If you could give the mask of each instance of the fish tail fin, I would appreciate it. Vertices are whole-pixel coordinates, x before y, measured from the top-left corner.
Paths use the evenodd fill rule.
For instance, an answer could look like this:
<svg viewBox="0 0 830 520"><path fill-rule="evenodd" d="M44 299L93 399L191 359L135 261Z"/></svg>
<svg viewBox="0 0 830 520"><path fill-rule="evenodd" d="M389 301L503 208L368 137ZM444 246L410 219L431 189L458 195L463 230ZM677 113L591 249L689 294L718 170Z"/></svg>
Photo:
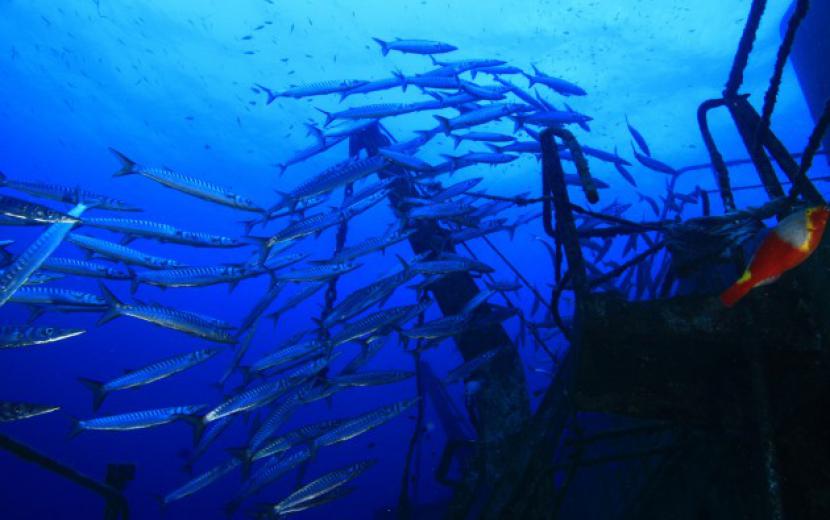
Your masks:
<svg viewBox="0 0 830 520"><path fill-rule="evenodd" d="M322 131L313 124L309 123L305 123L307 130L307 135L313 135L314 137L321 146L325 144L326 139Z"/></svg>
<svg viewBox="0 0 830 520"><path fill-rule="evenodd" d="M438 121L444 131L445 135L450 135L451 131L451 127L449 119L447 117L436 115L432 116Z"/></svg>
<svg viewBox="0 0 830 520"><path fill-rule="evenodd" d="M753 287L754 286L750 277L748 276L744 276L736 282L722 293L721 293L720 298L721 302L727 307L732 307L741 299L748 294Z"/></svg>
<svg viewBox="0 0 830 520"><path fill-rule="evenodd" d="M486 143L485 146L486 146L491 150L496 153L503 153L503 147L497 145L493 143Z"/></svg>
<svg viewBox="0 0 830 520"><path fill-rule="evenodd" d="M164 497L162 495L158 494L154 494L153 497L157 504L158 504L160 513L163 515L165 513L167 504Z"/></svg>
<svg viewBox="0 0 830 520"><path fill-rule="evenodd" d="M81 377L77 380L92 392L93 410L96 411L100 408L107 394L103 383L99 381Z"/></svg>
<svg viewBox="0 0 830 520"><path fill-rule="evenodd" d="M514 133L518 131L524 127L524 124L522 119L518 116L517 116L513 118L514 122Z"/></svg>
<svg viewBox="0 0 830 520"><path fill-rule="evenodd" d="M123 304L105 284L99 282L99 286L108 306L107 309L98 321L98 325L104 324L120 316L120 309Z"/></svg>
<svg viewBox="0 0 830 520"><path fill-rule="evenodd" d="M237 448L229 448L226 450L230 456L240 461L242 465L241 470L243 478L247 479L250 474L251 466L252 465L251 454L247 447L241 447Z"/></svg>
<svg viewBox="0 0 830 520"><path fill-rule="evenodd" d="M382 55L383 56L384 56L388 55L389 51L388 43L385 41L375 37L371 38L377 43L378 43L381 49Z"/></svg>
<svg viewBox="0 0 830 520"><path fill-rule="evenodd" d="M532 87L535 83L535 81L534 76L528 74L523 72L523 74L528 80L529 81L528 88Z"/></svg>
<svg viewBox="0 0 830 520"><path fill-rule="evenodd" d="M463 140L463 137L453 134L449 134L452 139L454 143L453 149L455 150Z"/></svg>
<svg viewBox="0 0 830 520"><path fill-rule="evenodd" d="M266 104L269 105L278 97L272 90L260 84L256 83L255 85L262 90L266 92L267 96L267 100Z"/></svg>
<svg viewBox="0 0 830 520"><path fill-rule="evenodd" d="M519 223L518 222L508 226L507 227L507 228L509 235L511 241L513 241L517 227L518 227Z"/></svg>
<svg viewBox="0 0 830 520"><path fill-rule="evenodd" d="M334 119L334 117L332 113L319 108L320 107L315 107L315 109L324 114L326 118L326 119L323 126L328 126Z"/></svg>
<svg viewBox="0 0 830 520"><path fill-rule="evenodd" d="M79 435L83 430L78 419L74 417L70 417L71 423L71 429L68 436L69 439L73 439Z"/></svg>
<svg viewBox="0 0 830 520"><path fill-rule="evenodd" d="M398 69L396 69L392 71L393 76L398 79L401 83L402 91L405 92L408 86L408 82L406 77L403 73L403 72Z"/></svg>
<svg viewBox="0 0 830 520"><path fill-rule="evenodd" d="M431 61L434 66L440 66L440 63L435 59L434 55L430 54L429 57Z"/></svg>
<svg viewBox="0 0 830 520"><path fill-rule="evenodd" d="M202 416L194 414L188 414L182 415L179 418L185 421L189 425L193 428L193 442L194 446L198 444L202 437L206 424L204 421Z"/></svg>
<svg viewBox="0 0 830 520"><path fill-rule="evenodd" d="M136 163L130 159L122 153L115 149L111 147L109 149L111 153L113 153L120 162L121 162L122 168L113 174L114 177L123 176L138 173L135 169Z"/></svg>

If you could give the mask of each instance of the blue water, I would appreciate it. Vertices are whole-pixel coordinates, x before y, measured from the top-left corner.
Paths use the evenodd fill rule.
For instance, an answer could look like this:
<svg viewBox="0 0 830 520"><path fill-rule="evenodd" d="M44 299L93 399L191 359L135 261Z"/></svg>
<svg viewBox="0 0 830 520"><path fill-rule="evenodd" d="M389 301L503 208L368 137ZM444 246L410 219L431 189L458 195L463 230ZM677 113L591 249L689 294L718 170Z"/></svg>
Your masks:
<svg viewBox="0 0 830 520"><path fill-rule="evenodd" d="M318 108L424 100L415 88L356 95L339 106L336 95L299 100L281 98L270 105L249 87L259 82L275 89L330 79L381 79L397 68L411 75L432 68L426 56L382 55L371 37L409 37L448 41L460 49L445 59L498 58L529 70L530 64L582 86L590 95L566 100L574 109L592 115L591 133L575 130L582 143L619 153L632 161L625 114L645 136L655 157L676 167L709 162L694 119L698 104L721 93L745 19L748 3L734 0L593 2L585 0L531 2L335 1L74 1L0 0L0 167L10 178L48 181L108 194L144 208L143 217L187 229L236 236L248 214L189 197L138 176L112 178L119 165L106 149L114 146L144 164L161 165L230 187L266 206L276 201L275 191L287 189L348 155L344 143L279 175L275 165L313 142L302 124L323 119ZM134 518L159 518L155 499L187 481L180 452L191 447L191 431L182 423L126 433L89 432L69 441L70 417L91 418L90 396L76 378L107 379L170 355L206 347L206 341L124 317L97 328L94 315L48 313L37 323L82 326L90 332L62 343L2 352L0 399L61 405L58 413L2 426L2 431L95 478L102 478L108 462L135 462L138 472L126 491ZM405 453L414 424L409 412L376 430L321 452L306 472L306 480L362 459L376 458L379 462L356 482L356 491L338 502L300 514L298 518L367 518L396 506ZM99 497L1 452L3 480L0 490L0 518L99 518L103 507ZM194 369L149 386L110 395L100 412L105 414L182 404L219 402L222 394L212 386L231 360L231 350ZM168 290L142 286L136 297L240 322L267 287L267 278L244 281L230 294L226 286ZM329 418L352 416L415 394L414 379L386 387L348 390L303 409L287 427ZM639 166L631 167L639 188L626 185L611 165L591 159L593 175L611 184L598 207L617 201L635 204L624 216L635 221L654 217L637 195L662 196L667 177ZM513 240L501 233L491 239L545 295L553 276L549 256L534 237L544 235L538 218L520 229ZM789 1L769 1L742 88L759 108L780 39L778 27ZM489 194L539 193L539 163L531 155L501 167L478 166L458 172L451 182L480 175ZM798 83L788 65L772 127L791 150L802 151L812 126ZM417 503L440 503L451 493L431 479L444 438L433 411L427 406L427 431L418 460ZM311 328L322 308L322 293L288 313L275 328L263 322L246 360L251 361L294 333ZM213 486L169 506L167 518L223 518L221 508L241 484L236 472ZM198 265L245 260L253 250L208 250L136 240L138 249ZM406 242L363 260L365 266L339 280L338 293L345 294L398 267L395 255L413 256ZM350 223L347 244L384 232L395 217L383 203ZM238 419L196 467L201 471L226 459L224 448L242 445L251 424ZM528 344L521 351L531 393L548 385L550 362ZM387 129L401 141L434 124L433 111L383 121ZM727 160L746 156L730 120L721 112L711 125ZM393 337L368 368L412 370L412 362ZM449 340L424 356L440 377L463 361ZM294 472L247 503L275 502L295 488ZM683 175L678 192L715 188L712 174L705 170ZM297 248L323 259L334 249L333 229ZM452 150L451 141L439 135L419 152L419 157L435 163ZM41 229L8 227L0 238L16 240L11 250L17 254ZM505 280L514 277L490 250L477 240L470 247ZM2 323L23 322L29 311L11 303L0 310ZM97 293L96 282L72 277L55 284ZM758 182L750 167L733 169L734 185ZM739 207L763 202L762 192L742 191L736 195ZM387 305L411 303L413 292L401 288ZM533 297L525 290L514 300L529 314ZM128 283L110 282L121 298L129 299ZM72 245L63 244L58 255L82 257ZM464 388L458 383L449 388L460 407ZM519 328L515 319L505 323L512 338ZM818 159L813 175L826 173L825 161ZM571 189L573 201L586 204L579 189ZM563 98L540 88L558 107ZM513 218L530 212L521 208L502 215ZM487 129L510 132L506 121ZM358 352L349 345L340 364ZM550 348L563 350L567 346L557 337ZM718 196L712 196L714 213L721 212ZM686 209L686 216L700 215L698 206ZM114 240L111 232L84 230ZM524 78L510 77L510 81L526 87ZM427 319L441 315L433 306Z"/></svg>

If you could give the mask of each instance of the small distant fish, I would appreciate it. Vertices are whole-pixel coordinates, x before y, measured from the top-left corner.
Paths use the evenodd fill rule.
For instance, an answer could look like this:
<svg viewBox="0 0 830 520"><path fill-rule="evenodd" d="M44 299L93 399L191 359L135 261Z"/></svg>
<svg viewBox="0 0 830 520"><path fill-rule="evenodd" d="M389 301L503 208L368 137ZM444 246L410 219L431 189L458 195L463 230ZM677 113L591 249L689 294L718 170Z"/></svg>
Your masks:
<svg viewBox="0 0 830 520"><path fill-rule="evenodd" d="M34 345L46 344L59 341L80 335L86 332L85 329L73 328L44 327L5 325L0 326L0 349L11 348L16 348Z"/></svg>
<svg viewBox="0 0 830 520"><path fill-rule="evenodd" d="M830 214L830 209L826 206L815 206L798 211L781 220L777 225L764 239L750 261L749 265L743 274L734 284L721 294L720 299L725 306L732 307L754 288L775 282L783 273L792 269L804 262L816 249L821 242Z"/></svg>
<svg viewBox="0 0 830 520"><path fill-rule="evenodd" d="M448 374L445 381L448 385L468 378L483 367L491 363L501 351L501 348L497 348L485 352L454 369Z"/></svg>
<svg viewBox="0 0 830 520"><path fill-rule="evenodd" d="M640 149L645 155L650 157L651 153L648 145L646 141L640 132L635 129L630 123L626 114L625 120L630 134L637 144Z"/></svg>
<svg viewBox="0 0 830 520"><path fill-rule="evenodd" d="M382 55L385 56L392 50L403 53L427 55L437 54L451 52L457 50L457 47L446 43L428 40L406 39L396 39L392 41L385 41L378 38L371 38L381 46Z"/></svg>
<svg viewBox="0 0 830 520"><path fill-rule="evenodd" d="M645 167L658 172L668 174L673 176L679 173L676 169L658 160L646 155L641 154L635 150L632 144L632 149L636 159Z"/></svg>
<svg viewBox="0 0 830 520"><path fill-rule="evenodd" d="M0 401L0 422L9 422L26 419L60 410L60 406L51 406L27 403L19 402Z"/></svg>

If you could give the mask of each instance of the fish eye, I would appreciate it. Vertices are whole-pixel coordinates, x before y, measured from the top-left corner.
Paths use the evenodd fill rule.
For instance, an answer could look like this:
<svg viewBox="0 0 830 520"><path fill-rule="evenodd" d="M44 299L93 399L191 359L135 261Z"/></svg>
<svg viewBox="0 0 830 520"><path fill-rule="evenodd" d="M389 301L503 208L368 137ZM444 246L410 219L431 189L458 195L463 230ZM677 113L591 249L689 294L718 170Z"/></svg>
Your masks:
<svg viewBox="0 0 830 520"><path fill-rule="evenodd" d="M54 328L48 327L50 328L46 328L45 331L46 335L47 335L51 336L54 332Z"/></svg>

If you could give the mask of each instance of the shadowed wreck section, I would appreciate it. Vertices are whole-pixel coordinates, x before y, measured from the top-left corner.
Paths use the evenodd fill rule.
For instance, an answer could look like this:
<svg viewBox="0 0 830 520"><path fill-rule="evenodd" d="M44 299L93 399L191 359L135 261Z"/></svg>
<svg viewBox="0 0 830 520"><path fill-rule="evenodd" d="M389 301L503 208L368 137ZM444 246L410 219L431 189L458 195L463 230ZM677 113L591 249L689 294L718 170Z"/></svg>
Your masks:
<svg viewBox="0 0 830 520"><path fill-rule="evenodd" d="M464 360L468 361L485 352L497 348L502 348L498 363L490 363L485 370L483 378L488 382L474 395L477 435L476 454L472 467L466 469L464 479L456 492L454 509L458 511L474 509L476 500L485 498L488 491L504 478L505 470L514 458L515 438L522 432L530 417L530 407L524 371L518 354L511 339L500 324L491 324L481 327L471 328L456 338L456 345ZM470 273L453 273L430 284L429 289L444 316L457 315L480 291ZM409 242L415 254L435 255L439 252L454 252L446 239L448 232L432 221L417 222ZM391 143L374 125L355 138L369 155L376 155L379 148ZM394 184L390 193L390 202L395 211L402 214L404 199L417 196L414 186L403 178ZM477 309L478 316L485 320L490 307L483 305ZM395 172L394 166L387 171Z"/></svg>

